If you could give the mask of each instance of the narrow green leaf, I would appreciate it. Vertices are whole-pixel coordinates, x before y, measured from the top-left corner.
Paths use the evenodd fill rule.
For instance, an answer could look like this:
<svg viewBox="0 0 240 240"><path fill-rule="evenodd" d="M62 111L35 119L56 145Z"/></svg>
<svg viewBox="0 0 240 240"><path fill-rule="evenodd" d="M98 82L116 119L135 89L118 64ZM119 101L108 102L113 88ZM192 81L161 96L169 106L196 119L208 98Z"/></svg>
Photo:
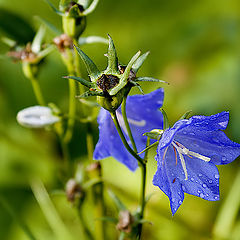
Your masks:
<svg viewBox="0 0 240 240"><path fill-rule="evenodd" d="M139 50L132 58L128 64L122 76L118 85L117 85L109 91L110 96L111 95L114 95L126 85L128 81L127 80L129 76L131 68L132 68L132 66L136 60L137 60L141 53Z"/></svg>
<svg viewBox="0 0 240 240"><path fill-rule="evenodd" d="M73 240L72 236L65 225L62 221L53 204L43 184L40 180L35 180L31 182L31 187L35 197L43 213L44 214L49 225L52 229L56 237L60 240L64 240L68 239L69 240Z"/></svg>
<svg viewBox="0 0 240 240"><path fill-rule="evenodd" d="M109 45L108 52L107 57L108 55L108 66L106 72L110 73L111 74L118 73L118 62L117 53L112 39L109 34L108 36L109 40Z"/></svg>
<svg viewBox="0 0 240 240"><path fill-rule="evenodd" d="M95 86L92 82L86 80L80 77L72 76L64 76L63 78L71 79L75 80L79 82L83 85L89 88L91 88Z"/></svg>
<svg viewBox="0 0 240 240"><path fill-rule="evenodd" d="M116 224L118 221L118 219L113 217L109 217L105 216L107 217L96 218L95 220L97 220L109 222Z"/></svg>
<svg viewBox="0 0 240 240"><path fill-rule="evenodd" d="M188 111L182 115L180 119L178 120L187 119L190 114L192 111L193 110L190 110Z"/></svg>
<svg viewBox="0 0 240 240"><path fill-rule="evenodd" d="M19 217L15 212L12 207L8 204L7 200L2 196L0 196L0 203L2 206L9 214L17 223L25 233L28 237L31 240L36 240L36 238L33 234L30 229Z"/></svg>
<svg viewBox="0 0 240 240"><path fill-rule="evenodd" d="M94 62L83 52L80 48L75 45L74 45L81 58L85 64L86 67L90 77L93 82L95 82L100 75L101 74Z"/></svg>
<svg viewBox="0 0 240 240"><path fill-rule="evenodd" d="M170 127L168 118L166 113L161 107L160 111L161 111L163 115L164 123L163 130L168 129Z"/></svg>
<svg viewBox="0 0 240 240"><path fill-rule="evenodd" d="M140 152L137 154L139 155L152 148L153 147L157 146L159 142L160 141L156 141L156 142L150 145Z"/></svg>
<svg viewBox="0 0 240 240"><path fill-rule="evenodd" d="M133 65L132 68L135 73L137 73L139 69L142 65L146 59L150 52L149 51L145 53L140 56Z"/></svg>
<svg viewBox="0 0 240 240"><path fill-rule="evenodd" d="M56 48L52 45L51 45L49 46L43 50L38 53L38 58L41 59L45 57Z"/></svg>
<svg viewBox="0 0 240 240"><path fill-rule="evenodd" d="M111 197L119 211L126 210L128 209L126 207L119 198L110 190L108 190L109 196Z"/></svg>
<svg viewBox="0 0 240 240"><path fill-rule="evenodd" d="M82 14L82 15L86 16L92 12L94 11L98 4L99 0L93 0L91 4Z"/></svg>
<svg viewBox="0 0 240 240"><path fill-rule="evenodd" d="M105 38L98 36L90 36L86 37L81 37L78 39L78 43L80 46L85 44L89 44L98 43L108 44L108 40Z"/></svg>
<svg viewBox="0 0 240 240"><path fill-rule="evenodd" d="M169 84L169 83L163 80L155 79L157 78L147 77L137 77L135 80L136 82L140 81L143 82L141 81L152 82L156 82Z"/></svg>
<svg viewBox="0 0 240 240"><path fill-rule="evenodd" d="M64 13L60 11L52 4L50 0L45 0L47 3L52 9L55 13L61 16L64 16Z"/></svg>

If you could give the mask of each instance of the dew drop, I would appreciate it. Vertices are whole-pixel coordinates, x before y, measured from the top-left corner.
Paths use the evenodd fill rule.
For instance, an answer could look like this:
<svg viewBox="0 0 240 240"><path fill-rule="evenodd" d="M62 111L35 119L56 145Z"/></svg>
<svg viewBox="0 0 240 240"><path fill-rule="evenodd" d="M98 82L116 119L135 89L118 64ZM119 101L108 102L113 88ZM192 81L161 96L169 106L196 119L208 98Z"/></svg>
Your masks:
<svg viewBox="0 0 240 240"><path fill-rule="evenodd" d="M204 189L205 188L208 186L205 184L202 185Z"/></svg>
<svg viewBox="0 0 240 240"><path fill-rule="evenodd" d="M201 193L201 190L199 190L196 192Z"/></svg>
<svg viewBox="0 0 240 240"><path fill-rule="evenodd" d="M223 162L227 160L225 156L223 156L222 159Z"/></svg>
<svg viewBox="0 0 240 240"><path fill-rule="evenodd" d="M187 132L185 131L183 131L183 134L187 134Z"/></svg>
<svg viewBox="0 0 240 240"><path fill-rule="evenodd" d="M199 196L202 198L204 198L204 194L202 193L201 192Z"/></svg>
<svg viewBox="0 0 240 240"><path fill-rule="evenodd" d="M201 173L197 175L200 177L203 175Z"/></svg>
<svg viewBox="0 0 240 240"><path fill-rule="evenodd" d="M193 136L196 134L192 132L188 133Z"/></svg>
<svg viewBox="0 0 240 240"><path fill-rule="evenodd" d="M194 178L192 178L189 180L194 181Z"/></svg>
<svg viewBox="0 0 240 240"><path fill-rule="evenodd" d="M172 202L174 203L175 202L175 198L172 198Z"/></svg>
<svg viewBox="0 0 240 240"><path fill-rule="evenodd" d="M182 201L181 200L177 203L182 204Z"/></svg>
<svg viewBox="0 0 240 240"><path fill-rule="evenodd" d="M217 179L219 179L219 174L215 174L214 177Z"/></svg>
<svg viewBox="0 0 240 240"><path fill-rule="evenodd" d="M185 185L184 187L182 184L182 190L185 191L186 191Z"/></svg>
<svg viewBox="0 0 240 240"><path fill-rule="evenodd" d="M209 180L210 185L212 183L214 182L211 180Z"/></svg>
<svg viewBox="0 0 240 240"><path fill-rule="evenodd" d="M217 200L219 199L218 196L215 196L214 199Z"/></svg>

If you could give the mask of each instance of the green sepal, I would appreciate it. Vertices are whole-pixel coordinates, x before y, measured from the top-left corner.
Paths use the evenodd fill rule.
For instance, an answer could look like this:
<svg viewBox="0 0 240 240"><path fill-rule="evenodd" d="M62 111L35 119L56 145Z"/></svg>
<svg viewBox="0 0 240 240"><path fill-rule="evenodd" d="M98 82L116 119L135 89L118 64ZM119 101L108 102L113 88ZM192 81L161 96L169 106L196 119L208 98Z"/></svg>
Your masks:
<svg viewBox="0 0 240 240"><path fill-rule="evenodd" d="M188 117L192 111L193 110L190 110L188 111L182 115L180 119L179 120L187 119Z"/></svg>
<svg viewBox="0 0 240 240"><path fill-rule="evenodd" d="M159 141L157 141L155 142L144 149L140 152L137 154L139 155L145 152L159 144Z"/></svg>
<svg viewBox="0 0 240 240"><path fill-rule="evenodd" d="M143 136L146 136L152 139L154 139L159 140L163 132L163 130L158 129L154 129L149 132L144 133Z"/></svg>
<svg viewBox="0 0 240 240"><path fill-rule="evenodd" d="M94 219L98 221L103 221L113 223L115 224L118 223L118 219L113 217L109 217L105 216L106 217L96 218Z"/></svg>
<svg viewBox="0 0 240 240"><path fill-rule="evenodd" d="M137 81L141 82L145 82L143 81L150 82L156 82L169 84L169 83L163 80L155 79L157 78L147 77L138 77L133 81L139 82Z"/></svg>
<svg viewBox="0 0 240 240"><path fill-rule="evenodd" d="M75 97L78 98L87 98L93 96L104 96L104 93L103 92L93 91L88 91L84 93L81 95Z"/></svg>
<svg viewBox="0 0 240 240"><path fill-rule="evenodd" d="M86 67L90 77L92 81L92 82L96 82L96 81L101 74L94 62L83 52L80 48L75 45L74 45L76 49L84 63Z"/></svg>
<svg viewBox="0 0 240 240"><path fill-rule="evenodd" d="M144 95L144 93L141 87L138 83L134 81L130 81L130 83L131 83L138 88L142 95Z"/></svg>
<svg viewBox="0 0 240 240"><path fill-rule="evenodd" d="M83 11L82 15L87 16L89 14L94 11L98 4L99 0L93 0L89 7L85 10Z"/></svg>
<svg viewBox="0 0 240 240"><path fill-rule="evenodd" d="M149 51L145 53L140 56L133 65L132 68L135 73L137 73L139 69L142 65L146 59L150 52Z"/></svg>
<svg viewBox="0 0 240 240"><path fill-rule="evenodd" d="M31 48L32 52L36 53L37 55L40 52L42 43L46 30L45 26L41 25L38 30L32 42Z"/></svg>
<svg viewBox="0 0 240 240"><path fill-rule="evenodd" d="M119 211L127 210L127 209L126 207L118 197L118 196L114 194L111 190L108 190L108 193L111 198L114 202L116 206Z"/></svg>
<svg viewBox="0 0 240 240"><path fill-rule="evenodd" d="M108 66L106 70L106 73L110 74L114 74L118 73L118 62L117 53L112 39L109 34L108 36L109 40L109 45L108 52L107 57L108 55Z"/></svg>
<svg viewBox="0 0 240 240"><path fill-rule="evenodd" d="M135 61L137 60L141 53L139 50L132 58L128 64L121 78L120 77L120 81L118 85L117 85L109 91L109 93L112 97L114 95L124 87L128 82L128 78L132 67Z"/></svg>
<svg viewBox="0 0 240 240"><path fill-rule="evenodd" d="M94 85L93 83L86 80L80 77L72 76L64 76L63 78L71 79L75 80L79 82L83 85L89 88L91 88L95 87L95 83Z"/></svg>
<svg viewBox="0 0 240 240"><path fill-rule="evenodd" d="M170 127L168 118L166 113L161 107L160 111L162 112L164 121L163 124L163 130L165 130L169 128Z"/></svg>
<svg viewBox="0 0 240 240"><path fill-rule="evenodd" d="M78 40L78 44L81 45L88 44L99 43L108 44L108 40L105 38L98 36L89 36L87 37L80 37Z"/></svg>
<svg viewBox="0 0 240 240"><path fill-rule="evenodd" d="M94 101L90 101L85 99L79 99L80 102L85 105L89 107L101 107L98 103Z"/></svg>
<svg viewBox="0 0 240 240"><path fill-rule="evenodd" d="M72 0L60 0L59 5L59 9L61 12L65 12L69 9L70 3L71 5Z"/></svg>
<svg viewBox="0 0 240 240"><path fill-rule="evenodd" d="M64 13L58 10L49 0L45 0L55 13L61 16L64 16Z"/></svg>

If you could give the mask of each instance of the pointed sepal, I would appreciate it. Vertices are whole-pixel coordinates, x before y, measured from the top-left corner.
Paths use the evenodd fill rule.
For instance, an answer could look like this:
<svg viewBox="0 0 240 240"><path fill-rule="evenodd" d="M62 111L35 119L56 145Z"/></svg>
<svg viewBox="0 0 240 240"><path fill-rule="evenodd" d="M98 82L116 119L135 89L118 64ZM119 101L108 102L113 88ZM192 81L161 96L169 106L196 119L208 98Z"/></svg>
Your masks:
<svg viewBox="0 0 240 240"><path fill-rule="evenodd" d="M86 80L80 77L72 76L64 76L63 78L71 79L75 80L79 82L83 85L89 88L91 88L95 87L95 83L94 85L93 83Z"/></svg>
<svg viewBox="0 0 240 240"><path fill-rule="evenodd" d="M163 130L165 130L169 128L170 127L168 118L166 113L161 107L160 111L162 112L164 121L163 124Z"/></svg>
<svg viewBox="0 0 240 240"><path fill-rule="evenodd" d="M113 74L119 73L118 72L118 62L117 53L112 39L109 34L108 36L109 40L109 45L108 52L107 57L108 55L108 66L106 70L106 73Z"/></svg>
<svg viewBox="0 0 240 240"><path fill-rule="evenodd" d="M64 13L60 11L52 4L50 0L45 0L55 13L61 16L64 16Z"/></svg>
<svg viewBox="0 0 240 240"><path fill-rule="evenodd" d="M96 82L96 81L101 74L94 62L83 52L80 48L75 45L74 45L81 58L85 64L86 67L92 82Z"/></svg>
<svg viewBox="0 0 240 240"><path fill-rule="evenodd" d="M137 73L139 69L142 65L146 59L150 52L149 51L145 53L140 56L133 65L132 68L135 73Z"/></svg>
<svg viewBox="0 0 240 240"><path fill-rule="evenodd" d="M142 95L144 95L144 93L141 87L138 83L134 81L130 81L130 83L131 83L138 88Z"/></svg>
<svg viewBox="0 0 240 240"><path fill-rule="evenodd" d="M134 80L137 82L145 82L143 81L148 82L156 82L169 84L169 83L163 80L155 79L157 78L147 77L138 77Z"/></svg>
<svg viewBox="0 0 240 240"><path fill-rule="evenodd" d="M188 111L182 115L180 119L179 120L187 119L192 112L192 110L190 110Z"/></svg>
<svg viewBox="0 0 240 240"><path fill-rule="evenodd" d="M110 190L108 190L109 195L114 202L119 211L123 211L128 209L127 208L123 203L118 197L117 195Z"/></svg>
<svg viewBox="0 0 240 240"><path fill-rule="evenodd" d="M38 54L40 52L42 43L46 30L45 26L43 25L41 25L36 34L33 40L31 47L32 52L35 52L33 53Z"/></svg>
<svg viewBox="0 0 240 240"><path fill-rule="evenodd" d="M83 11L82 15L86 16L91 13L95 10L98 4L99 0L93 0L91 4L87 9Z"/></svg>
<svg viewBox="0 0 240 240"><path fill-rule="evenodd" d="M104 96L104 93L103 92L93 91L88 91L84 93L81 95L75 97L78 98L87 98L93 96Z"/></svg>

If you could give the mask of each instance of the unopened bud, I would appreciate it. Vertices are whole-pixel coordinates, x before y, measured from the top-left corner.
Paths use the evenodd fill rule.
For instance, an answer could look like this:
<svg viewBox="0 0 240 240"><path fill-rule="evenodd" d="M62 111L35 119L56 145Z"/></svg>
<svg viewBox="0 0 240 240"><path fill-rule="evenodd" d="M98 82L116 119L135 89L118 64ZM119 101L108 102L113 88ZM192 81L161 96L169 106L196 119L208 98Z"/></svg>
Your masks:
<svg viewBox="0 0 240 240"><path fill-rule="evenodd" d="M119 216L119 221L117 225L118 226L116 226L119 231L123 231L127 233L130 233L132 229L133 217L129 211L127 210L123 210L125 211L120 211Z"/></svg>

